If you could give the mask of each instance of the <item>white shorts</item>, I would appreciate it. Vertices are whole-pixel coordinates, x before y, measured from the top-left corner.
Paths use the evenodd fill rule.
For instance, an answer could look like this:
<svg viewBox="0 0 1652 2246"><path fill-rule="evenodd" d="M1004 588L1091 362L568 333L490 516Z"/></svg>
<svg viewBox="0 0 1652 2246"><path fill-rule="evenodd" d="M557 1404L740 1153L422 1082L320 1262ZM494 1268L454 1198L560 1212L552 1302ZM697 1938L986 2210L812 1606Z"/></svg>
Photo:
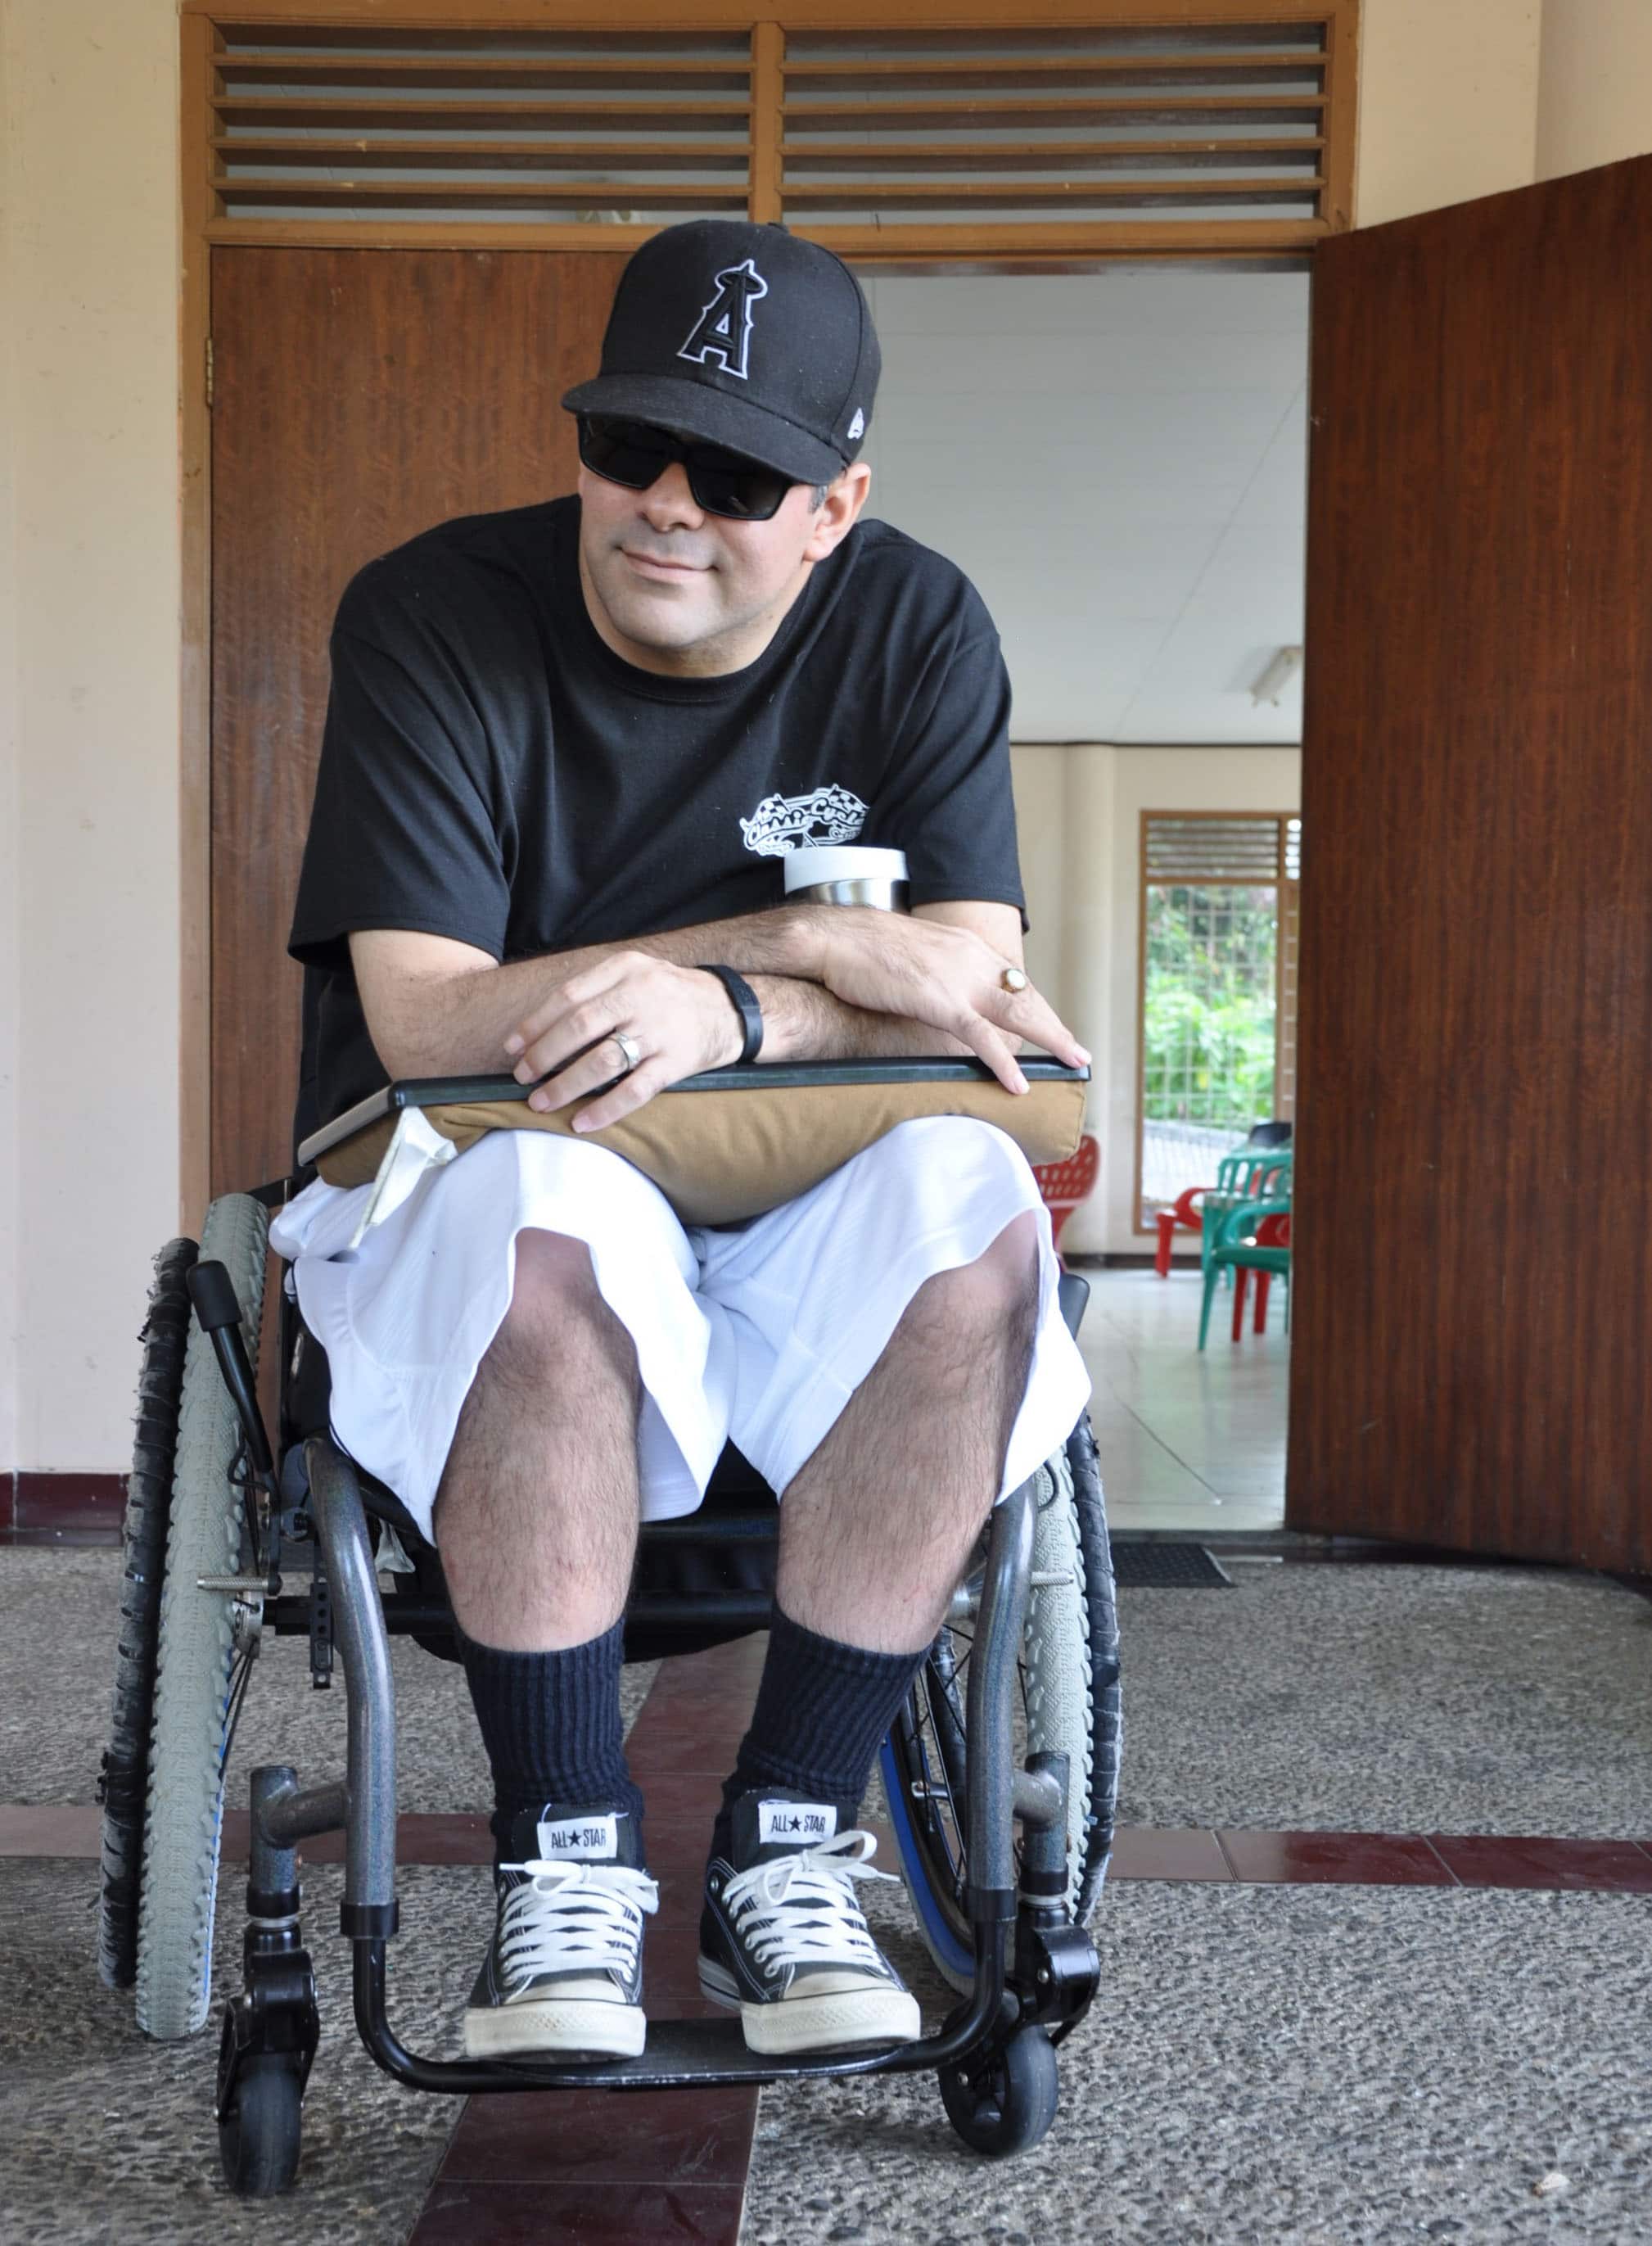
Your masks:
<svg viewBox="0 0 1652 2246"><path fill-rule="evenodd" d="M493 1132L447 1167L429 1171L402 1205L350 1249L370 1188L312 1184L276 1217L270 1243L289 1261L303 1317L330 1358L332 1433L356 1462L393 1490L432 1542L432 1513L464 1399L512 1300L517 1234L530 1228L585 1241L601 1293L634 1341L644 1396L638 1432L643 1519L663 1519L695 1510L727 1439L731 1437L772 1488L782 1493L824 1439L926 1278L976 1260L1019 1213L1038 1213L1041 1299L1030 1379L1008 1447L1002 1496L1065 1441L1089 1397L1089 1378L1056 1301L1058 1269L1036 1180L1017 1147L992 1126L962 1118L906 1121L806 1194L738 1229L683 1228L658 1189L624 1159L590 1143L527 1130Z"/></svg>

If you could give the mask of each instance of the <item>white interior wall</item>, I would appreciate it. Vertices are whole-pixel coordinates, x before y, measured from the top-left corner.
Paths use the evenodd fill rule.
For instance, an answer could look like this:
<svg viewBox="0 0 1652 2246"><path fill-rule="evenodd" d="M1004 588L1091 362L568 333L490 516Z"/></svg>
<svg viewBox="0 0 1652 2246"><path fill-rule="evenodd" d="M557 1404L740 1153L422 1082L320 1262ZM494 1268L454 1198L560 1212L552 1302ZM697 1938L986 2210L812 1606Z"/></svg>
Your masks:
<svg viewBox="0 0 1652 2246"><path fill-rule="evenodd" d="M1067 977L1064 951L1066 914L1065 791L1069 749L1034 744L1012 749L1013 783L1023 880L1029 901L1030 928L1026 938L1027 970L1041 992L1065 992Z"/></svg>
<svg viewBox="0 0 1652 2246"><path fill-rule="evenodd" d="M139 1318L150 1255L175 1226L178 955L177 29L175 0L0 0L0 1474L14 1467L118 1471L126 1462ZM1362 225L1523 182L1534 175L1537 0L1364 0L1356 210ZM1545 163L1605 162L1645 146L1648 0L1547 0L1540 67L1555 90ZM1088 805L1112 786L1107 751L1060 752L1062 801L1084 813L1062 837L1062 969L1078 1022L1106 1024L1105 953L1096 931L1112 914L1108 874L1088 861ZM1027 819L1030 868L1053 861L1037 813ZM11 1099L24 1095L31 1121L25 1140L15 1137ZM17 1301L27 1301L28 1334L11 1341ZM1047 761L1033 793L1056 785Z"/></svg>
<svg viewBox="0 0 1652 2246"><path fill-rule="evenodd" d="M1062 1243L1078 1253L1140 1254L1149 1243L1132 1228L1138 1087L1140 819L1143 812L1186 810L1295 812L1300 808L1301 750L1294 747L1223 747L1085 744L1056 747L1016 747L1012 755L1030 917L1029 966L1035 980L1094 1057L1086 1126L1100 1143L1101 1167L1096 1192L1068 1221Z"/></svg>

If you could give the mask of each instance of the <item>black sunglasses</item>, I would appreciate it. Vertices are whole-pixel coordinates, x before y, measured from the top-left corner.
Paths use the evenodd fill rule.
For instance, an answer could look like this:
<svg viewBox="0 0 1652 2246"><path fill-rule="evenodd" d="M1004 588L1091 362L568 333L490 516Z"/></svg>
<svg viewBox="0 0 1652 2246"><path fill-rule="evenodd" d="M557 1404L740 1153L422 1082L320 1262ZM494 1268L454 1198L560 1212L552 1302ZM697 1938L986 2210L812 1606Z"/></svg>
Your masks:
<svg viewBox="0 0 1652 2246"><path fill-rule="evenodd" d="M580 459L602 478L634 490L649 490L670 464L682 463L696 505L710 514L740 521L767 521L774 517L790 488L799 480L718 446L683 438L645 422L598 415L577 416Z"/></svg>

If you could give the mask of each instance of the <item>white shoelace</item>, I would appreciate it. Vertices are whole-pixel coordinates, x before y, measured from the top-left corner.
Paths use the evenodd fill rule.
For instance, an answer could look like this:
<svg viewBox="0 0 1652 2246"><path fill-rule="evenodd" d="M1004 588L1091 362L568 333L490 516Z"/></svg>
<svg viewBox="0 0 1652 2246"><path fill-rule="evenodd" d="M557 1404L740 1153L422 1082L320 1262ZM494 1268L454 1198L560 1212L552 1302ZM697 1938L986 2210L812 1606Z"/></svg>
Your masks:
<svg viewBox="0 0 1652 2246"><path fill-rule="evenodd" d="M616 1970L628 1978L636 1971L645 1915L658 1909L658 1885L644 1873L625 1866L563 1860L529 1859L500 1868L530 1875L506 1895L499 1936L498 1960L500 1975L515 1986L543 1973Z"/></svg>
<svg viewBox="0 0 1652 2246"><path fill-rule="evenodd" d="M814 1847L762 1861L730 1879L723 1897L743 1942L765 1971L790 1966L806 1969L832 1967L881 1970L881 1958L867 1927L853 1884L858 1879L892 1880L895 1875L872 1868L866 1861L876 1849L875 1835L856 1827Z"/></svg>

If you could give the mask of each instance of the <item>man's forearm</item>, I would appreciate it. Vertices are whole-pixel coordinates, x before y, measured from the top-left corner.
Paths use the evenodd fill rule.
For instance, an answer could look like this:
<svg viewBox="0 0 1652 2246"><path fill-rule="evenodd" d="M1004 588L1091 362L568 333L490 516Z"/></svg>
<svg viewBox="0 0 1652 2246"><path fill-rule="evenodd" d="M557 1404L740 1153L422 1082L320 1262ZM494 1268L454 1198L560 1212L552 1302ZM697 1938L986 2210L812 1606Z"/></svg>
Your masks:
<svg viewBox="0 0 1652 2246"><path fill-rule="evenodd" d="M885 1056L967 1054L969 1049L959 1041L924 1024L848 1005L813 982L757 973L749 978L764 1014L765 1033L761 1058L765 1061L833 1060Z"/></svg>
<svg viewBox="0 0 1652 2246"><path fill-rule="evenodd" d="M812 980L821 973L825 956L820 919L835 908L802 905L745 915L609 943L590 945L464 973L411 981L395 994L391 1018L372 1024L382 1062L391 1077L495 1072L509 1067L504 1041L530 1011L575 976L619 952L642 952L683 967L715 961L745 975ZM920 1050L910 1045L857 1047L857 1051ZM874 1021L850 1007L839 1007L840 1014Z"/></svg>
<svg viewBox="0 0 1652 2246"><path fill-rule="evenodd" d="M921 1023L847 1004L820 986L825 953L823 919L841 907L801 904L644 937L627 947L595 947L588 953L558 955L559 963L590 959L612 948L641 949L679 965L697 966L712 958L751 979L765 1017L764 1060L819 1060L914 1054L967 1054L963 1043Z"/></svg>

